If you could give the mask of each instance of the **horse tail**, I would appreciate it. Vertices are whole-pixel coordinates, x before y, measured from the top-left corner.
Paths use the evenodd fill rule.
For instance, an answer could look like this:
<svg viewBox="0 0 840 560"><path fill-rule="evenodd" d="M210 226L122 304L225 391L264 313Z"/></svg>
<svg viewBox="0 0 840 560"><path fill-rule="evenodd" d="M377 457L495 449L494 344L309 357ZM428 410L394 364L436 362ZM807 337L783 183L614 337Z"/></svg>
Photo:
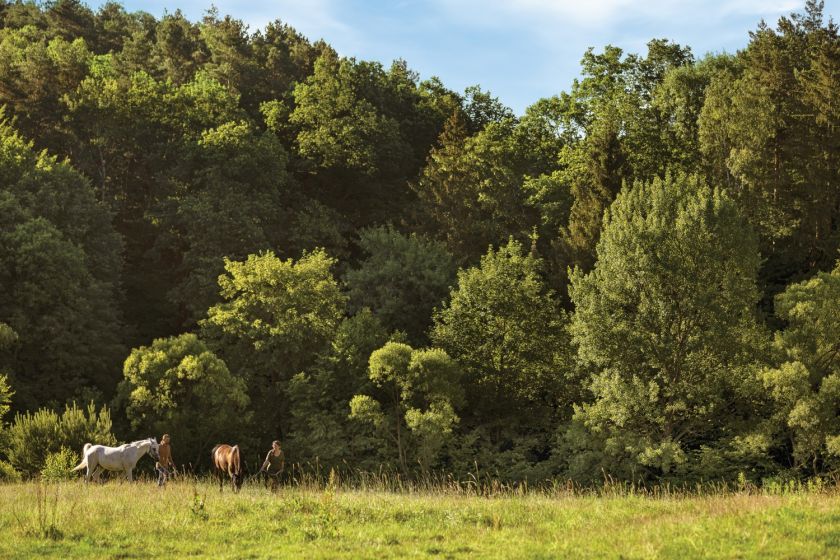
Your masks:
<svg viewBox="0 0 840 560"><path fill-rule="evenodd" d="M82 461L71 472L76 472L81 470L87 467L88 462L87 457L89 448L93 445L90 443L85 443L83 447L82 457Z"/></svg>

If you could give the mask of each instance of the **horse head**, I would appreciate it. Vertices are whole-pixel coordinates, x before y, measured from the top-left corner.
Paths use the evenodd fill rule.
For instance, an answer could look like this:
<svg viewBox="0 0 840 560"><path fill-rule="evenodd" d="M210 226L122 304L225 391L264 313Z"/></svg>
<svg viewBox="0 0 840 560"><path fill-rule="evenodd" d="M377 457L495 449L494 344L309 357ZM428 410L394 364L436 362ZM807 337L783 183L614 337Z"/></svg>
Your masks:
<svg viewBox="0 0 840 560"><path fill-rule="evenodd" d="M146 440L150 443L149 453L157 462L159 459L159 444L154 436Z"/></svg>

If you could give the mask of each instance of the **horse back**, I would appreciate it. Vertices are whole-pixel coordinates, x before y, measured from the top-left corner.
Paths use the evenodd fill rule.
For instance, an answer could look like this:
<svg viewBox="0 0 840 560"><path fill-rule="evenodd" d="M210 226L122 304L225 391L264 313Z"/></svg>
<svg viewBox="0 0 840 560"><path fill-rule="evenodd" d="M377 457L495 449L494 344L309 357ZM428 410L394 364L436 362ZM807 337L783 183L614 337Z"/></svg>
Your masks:
<svg viewBox="0 0 840 560"><path fill-rule="evenodd" d="M231 450L231 446L224 444L218 444L213 448L212 453L213 462L216 469L220 471L227 472L230 459Z"/></svg>
<svg viewBox="0 0 840 560"><path fill-rule="evenodd" d="M213 462L216 469L221 472L228 474L241 474L241 468L240 451L238 445L231 446L226 444L219 444L214 447L212 451Z"/></svg>

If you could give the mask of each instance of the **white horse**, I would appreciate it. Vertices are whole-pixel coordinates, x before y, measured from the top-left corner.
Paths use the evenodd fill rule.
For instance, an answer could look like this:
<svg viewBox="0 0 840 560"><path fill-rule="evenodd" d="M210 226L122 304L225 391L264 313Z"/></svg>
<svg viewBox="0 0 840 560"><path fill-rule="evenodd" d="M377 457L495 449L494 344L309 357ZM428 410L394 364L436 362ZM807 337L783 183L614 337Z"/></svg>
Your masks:
<svg viewBox="0 0 840 560"><path fill-rule="evenodd" d="M111 447L86 443L83 448L81 463L73 469L74 472L87 468L85 479L87 483L95 475L97 482L103 470L116 471L124 471L129 481L133 480L132 472L140 458L147 453L157 460L159 444L154 437L121 445L117 447Z"/></svg>

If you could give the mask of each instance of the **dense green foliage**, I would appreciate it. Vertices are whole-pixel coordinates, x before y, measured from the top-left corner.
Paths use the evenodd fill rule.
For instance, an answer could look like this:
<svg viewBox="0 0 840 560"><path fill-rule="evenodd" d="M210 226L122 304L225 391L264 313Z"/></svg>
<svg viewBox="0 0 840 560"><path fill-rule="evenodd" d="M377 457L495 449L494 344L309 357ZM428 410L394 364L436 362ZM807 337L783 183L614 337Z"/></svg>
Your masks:
<svg viewBox="0 0 840 560"><path fill-rule="evenodd" d="M574 434L579 451L571 454L572 469L582 477L600 471L645 477L648 471L667 476L673 470L700 478L724 473L709 472L710 456L744 438L744 422L755 418L751 404L761 396L755 392L755 348L760 338L754 310L758 297L755 280L760 260L754 238L749 235L733 201L722 191L709 189L698 177L669 177L623 190L606 215L594 269L584 276L578 269L572 277L571 294L576 308L571 329L580 360L594 371L589 385L593 400L576 407L575 421L586 429ZM730 456L727 460L729 469L747 469Z"/></svg>
<svg viewBox="0 0 840 560"><path fill-rule="evenodd" d="M244 380L231 374L224 362L212 353L196 335L188 333L176 337L155 340L151 346L134 349L124 363L124 379L119 388L118 402L123 405L133 431L146 437L169 432L178 439L178 445L183 461L198 464L206 455L207 448L216 442L236 438L247 424L250 415L247 411L249 401Z"/></svg>
<svg viewBox="0 0 840 560"><path fill-rule="evenodd" d="M279 437L290 461L371 470L384 466L412 476L441 469L462 477L478 469L510 481L568 478L589 484L605 477L648 481L823 476L840 466L838 337L840 333L840 33L815 0L773 27L760 23L741 52L695 58L688 46L652 39L642 55L608 46L583 53L580 76L567 91L535 102L519 117L478 85L456 93L434 78L423 80L401 59L388 66L341 56L324 41L313 43L279 20L257 31L213 9L195 23L176 11L159 18L109 3L94 12L77 0L46 2L0 0L0 466L38 473L48 454L81 447L81 436L111 442L110 405L116 435L125 440L171 433L177 461L203 468L214 442L242 443L249 461ZM80 420L74 402L92 402L103 411L90 429L60 427ZM2 423L8 410L19 414L10 428Z"/></svg>
<svg viewBox="0 0 840 560"><path fill-rule="evenodd" d="M765 388L771 393L774 403L773 419L781 434L775 438L777 442L786 439L792 443L792 454L795 466L815 473L834 468L840 456L840 412L837 407L840 400L840 276L840 263L833 272L818 274L809 280L791 286L776 298L776 312L788 326L776 334L775 346L779 352L778 366L764 372L762 378Z"/></svg>
<svg viewBox="0 0 840 560"><path fill-rule="evenodd" d="M408 472L408 465L415 462L426 472L436 459L441 447L451 434L454 426L459 420L453 406L460 405L463 398L458 365L443 351L436 348L417 350L406 344L397 342L390 342L371 354L369 364L369 377L379 394L378 398L367 395L355 395L350 402L350 418L370 424L387 435L395 448L400 466L404 472Z"/></svg>
<svg viewBox="0 0 840 560"><path fill-rule="evenodd" d="M359 262L357 268L348 271L345 277L351 313L355 313L366 307L372 310L388 330L404 331L412 341L424 341L431 321L432 310L444 300L455 278L455 266L450 255L442 244L416 234L406 236L390 227L380 227L360 231L358 244L367 256Z"/></svg>
<svg viewBox="0 0 840 560"><path fill-rule="evenodd" d="M286 392L292 376L312 366L316 355L325 350L340 321L346 299L329 271L334 261L321 250L305 255L297 261L281 260L271 253L252 255L245 262L225 261L226 274L219 277L220 292L224 301L210 308L202 326L203 333L220 355L236 374L244 378L254 413L254 422L261 434L283 433L283 423L288 414L289 404Z"/></svg>
<svg viewBox="0 0 840 560"><path fill-rule="evenodd" d="M0 318L17 333L11 366L11 379L19 404L32 408L40 404L60 403L83 387L95 387L106 394L112 392L115 385L113 370L124 356L125 349L118 307L120 274L120 239L113 228L108 210L99 204L88 180L70 165L44 153L36 153L31 142L26 141L14 129L7 116L0 112L0 175L3 187L0 193L0 282L4 294L0 302Z"/></svg>

